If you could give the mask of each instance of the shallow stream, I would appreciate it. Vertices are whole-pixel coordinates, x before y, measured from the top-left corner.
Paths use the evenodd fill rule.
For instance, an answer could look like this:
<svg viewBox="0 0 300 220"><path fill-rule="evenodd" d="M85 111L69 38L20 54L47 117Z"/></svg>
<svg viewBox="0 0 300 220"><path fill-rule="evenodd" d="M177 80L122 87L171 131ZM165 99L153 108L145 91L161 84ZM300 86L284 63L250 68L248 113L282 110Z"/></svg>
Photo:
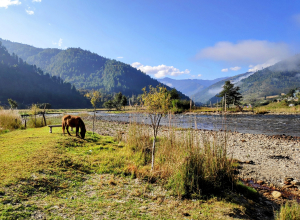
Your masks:
<svg viewBox="0 0 300 220"><path fill-rule="evenodd" d="M186 128L193 128L209 130L220 130L235 131L243 133L259 134L274 135L282 134L294 136L300 136L300 115L230 115L187 115L180 114L176 115L172 115L172 118L166 117L162 118L161 125L165 125L167 126L171 124L172 126ZM139 114L141 113L133 114L116 114L110 113L98 112L96 115L98 119L110 121L135 122L149 124L151 123L149 116L146 114Z"/></svg>

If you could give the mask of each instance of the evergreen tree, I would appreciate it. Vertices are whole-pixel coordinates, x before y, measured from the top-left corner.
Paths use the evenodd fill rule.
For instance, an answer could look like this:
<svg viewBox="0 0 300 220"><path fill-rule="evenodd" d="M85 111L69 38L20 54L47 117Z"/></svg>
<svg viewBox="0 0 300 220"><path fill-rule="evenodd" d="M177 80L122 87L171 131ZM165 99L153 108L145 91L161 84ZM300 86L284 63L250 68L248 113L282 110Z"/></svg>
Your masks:
<svg viewBox="0 0 300 220"><path fill-rule="evenodd" d="M226 99L226 104L228 108L230 104L231 104L235 105L240 104L241 98L242 100L242 96L239 92L240 88L237 86L238 87L234 87L234 83L233 85L229 80L227 82L226 80L222 90L217 97L225 97Z"/></svg>

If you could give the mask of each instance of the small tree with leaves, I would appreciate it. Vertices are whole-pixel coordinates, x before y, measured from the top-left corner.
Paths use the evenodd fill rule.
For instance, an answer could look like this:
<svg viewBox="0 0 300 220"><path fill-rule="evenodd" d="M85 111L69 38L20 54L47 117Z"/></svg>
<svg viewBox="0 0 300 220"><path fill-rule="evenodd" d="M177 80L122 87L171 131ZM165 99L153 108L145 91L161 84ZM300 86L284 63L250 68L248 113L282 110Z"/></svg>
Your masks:
<svg viewBox="0 0 300 220"><path fill-rule="evenodd" d="M18 106L17 102L11 99L8 99L8 102L12 110L13 109L14 109L18 107Z"/></svg>
<svg viewBox="0 0 300 220"><path fill-rule="evenodd" d="M127 97L124 95L123 95L121 100L121 104L124 108L125 111L125 107L127 104Z"/></svg>
<svg viewBox="0 0 300 220"><path fill-rule="evenodd" d="M116 94L115 94L113 102L116 109L117 110L121 110L122 104L122 98L123 96L121 92L120 92Z"/></svg>
<svg viewBox="0 0 300 220"><path fill-rule="evenodd" d="M95 118L96 108L100 105L101 101L101 93L99 91L93 90L85 94L85 98L86 96L90 101L92 105L94 108L93 126L93 135L94 133L94 126Z"/></svg>
<svg viewBox="0 0 300 220"><path fill-rule="evenodd" d="M143 88L142 102L146 108L151 121L151 126L153 130L153 138L152 155L152 159L151 170L155 169L154 168L155 152L155 147L156 139L161 119L164 116L169 112L171 105L170 93L168 93L166 88L164 87L158 86L155 88L150 85L149 87L149 91L147 92L146 88Z"/></svg>

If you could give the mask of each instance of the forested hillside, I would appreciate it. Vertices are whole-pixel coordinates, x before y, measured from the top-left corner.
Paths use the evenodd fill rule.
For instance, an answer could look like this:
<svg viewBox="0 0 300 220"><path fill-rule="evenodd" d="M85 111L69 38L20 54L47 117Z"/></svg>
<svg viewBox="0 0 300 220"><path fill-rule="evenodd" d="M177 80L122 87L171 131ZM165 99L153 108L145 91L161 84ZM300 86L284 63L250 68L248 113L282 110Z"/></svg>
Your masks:
<svg viewBox="0 0 300 220"><path fill-rule="evenodd" d="M300 88L300 55L296 55L286 60L279 62L274 65L259 71L258 71L247 78L242 80L239 85L241 89L240 91L244 98L244 100L257 99L262 98L266 96L278 95L282 93L287 93L291 89Z"/></svg>
<svg viewBox="0 0 300 220"><path fill-rule="evenodd" d="M69 83L64 83L60 77L47 75L39 68L34 65L29 65L16 55L10 55L5 47L0 43L0 99L1 105L6 104L8 98L15 100L19 103L19 107L25 108L34 103L50 103L53 108L84 108L90 106L89 101L85 98Z"/></svg>
<svg viewBox="0 0 300 220"><path fill-rule="evenodd" d="M197 93L193 96L193 100L196 102L206 103L207 102L221 91L222 91L222 88L225 82L225 81L229 80L233 82L233 83L237 83L239 82L246 77L247 77L253 73L246 72L248 73L246 73L224 79L208 87Z"/></svg>
<svg viewBox="0 0 300 220"><path fill-rule="evenodd" d="M216 102L217 98L212 98L221 91L225 81L227 80L231 80L231 82L240 87L240 92L242 95L245 102L252 100L262 99L266 96L279 95L282 93L286 93L293 89L300 87L300 56L299 54L279 62L269 67L254 73L247 73L235 76L219 82L210 86L199 93L195 94L195 101L199 101L205 103L208 101Z"/></svg>
<svg viewBox="0 0 300 220"><path fill-rule="evenodd" d="M16 54L30 64L33 64L45 71L53 76L59 77L65 81L75 85L76 89L91 89L100 90L103 92L111 94L121 92L125 95L129 96L142 94L142 88L147 87L151 85L155 87L161 83L159 82L139 70L127 64L114 60L103 57L89 51L78 48L69 48L65 50L55 49L41 49L18 43L11 42L6 40L2 40L4 46L7 46L9 52ZM181 93L180 94L182 99L190 99ZM166 86L169 91L170 87ZM30 53L26 51L30 49Z"/></svg>

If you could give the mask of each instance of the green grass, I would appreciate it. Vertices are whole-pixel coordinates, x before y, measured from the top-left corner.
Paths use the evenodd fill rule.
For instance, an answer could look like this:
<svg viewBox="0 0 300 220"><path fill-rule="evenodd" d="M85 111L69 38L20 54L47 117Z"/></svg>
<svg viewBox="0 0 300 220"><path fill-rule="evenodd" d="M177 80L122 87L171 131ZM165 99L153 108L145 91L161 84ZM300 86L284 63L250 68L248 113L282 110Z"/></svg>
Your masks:
<svg viewBox="0 0 300 220"><path fill-rule="evenodd" d="M258 114L263 113L292 113L290 114L296 113L300 113L300 105L291 107L287 106L287 104L283 101L279 102L275 102L267 104L269 105L257 107L254 110L254 112Z"/></svg>
<svg viewBox="0 0 300 220"><path fill-rule="evenodd" d="M103 173L107 172L122 173L130 155L130 151L126 151L121 144L115 142L113 137L104 137L88 132L85 140L80 139L75 137L75 135L71 137L67 135L63 136L60 128L53 128L53 133L50 135L48 127L34 129L20 130L0 135L0 170L2 170L0 177L0 185L8 184L21 178L29 178L33 173L51 169L55 170L66 169L72 170L76 169L84 171ZM64 167L69 165L69 167Z"/></svg>
<svg viewBox="0 0 300 220"><path fill-rule="evenodd" d="M279 212L278 212L276 216L276 220L300 220L300 205L296 202L287 202L285 205L281 206L281 208Z"/></svg>
<svg viewBox="0 0 300 220"><path fill-rule="evenodd" d="M239 204L230 200L241 200L238 195L232 195L230 199L213 197L206 199L179 199L157 182L153 184L142 180L142 177L151 176L149 171L148 160L137 150L147 146L152 141L146 136L140 136L140 144L147 139L144 145L134 146L125 144L116 138L107 136L102 136L88 132L84 140L75 137L74 131L72 137L62 134L61 128L53 128L53 134L49 133L49 127L18 130L0 135L0 219L27 219L41 216L46 219L170 219L228 219L251 216L246 203ZM168 167L163 165L166 158L162 157L163 149L157 149L162 155L157 157L157 171L163 171L164 175L177 167ZM139 179L136 179L137 170L142 174ZM162 143L166 140L161 137L158 142ZM169 155L178 151L171 151L168 147ZM170 157L176 161L176 155Z"/></svg>

